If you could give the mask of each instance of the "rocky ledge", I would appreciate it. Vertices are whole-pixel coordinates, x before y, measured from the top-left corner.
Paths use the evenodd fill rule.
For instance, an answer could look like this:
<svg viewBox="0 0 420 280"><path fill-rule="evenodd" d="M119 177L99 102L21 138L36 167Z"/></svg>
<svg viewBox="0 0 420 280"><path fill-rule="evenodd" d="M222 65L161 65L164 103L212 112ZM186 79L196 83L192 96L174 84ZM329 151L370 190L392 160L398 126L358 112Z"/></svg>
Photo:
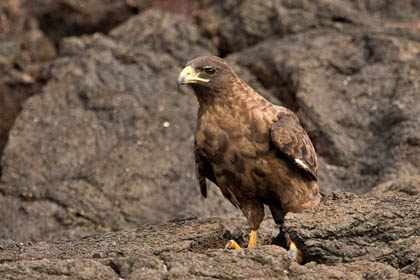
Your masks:
<svg viewBox="0 0 420 280"><path fill-rule="evenodd" d="M289 214L284 225L303 252L306 263L302 265L292 262L286 250L274 244L276 229L270 217L265 220L260 231L260 246L252 249L228 250L223 249L228 238L235 238L241 243L246 243L248 230L244 219L226 219L216 218L200 219L192 218L173 221L158 225L146 225L140 228L98 234L74 239L33 243L18 243L11 241L0 241L0 272L4 279L208 279L212 278L225 279L412 279L420 278L420 197L388 197L376 198L368 196L360 197L350 193L334 192L325 197L318 207L299 214Z"/></svg>

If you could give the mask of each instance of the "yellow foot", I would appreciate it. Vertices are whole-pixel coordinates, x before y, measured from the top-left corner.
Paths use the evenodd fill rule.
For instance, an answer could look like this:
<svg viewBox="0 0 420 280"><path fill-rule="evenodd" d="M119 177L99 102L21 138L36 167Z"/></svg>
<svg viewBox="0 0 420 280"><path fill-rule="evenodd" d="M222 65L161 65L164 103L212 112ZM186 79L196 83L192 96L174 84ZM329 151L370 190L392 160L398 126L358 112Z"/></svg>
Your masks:
<svg viewBox="0 0 420 280"><path fill-rule="evenodd" d="M290 242L290 243L288 252L292 259L292 261L294 261L300 264L302 263L303 259L302 252L298 249L293 241Z"/></svg>
<svg viewBox="0 0 420 280"><path fill-rule="evenodd" d="M225 249L241 249L240 245L237 242L233 240L229 240L225 247Z"/></svg>
<svg viewBox="0 0 420 280"><path fill-rule="evenodd" d="M249 238L248 248L256 247L257 245L257 230L251 230L250 239ZM241 248L239 244L235 241L233 240L231 240L226 244L225 249L239 249Z"/></svg>

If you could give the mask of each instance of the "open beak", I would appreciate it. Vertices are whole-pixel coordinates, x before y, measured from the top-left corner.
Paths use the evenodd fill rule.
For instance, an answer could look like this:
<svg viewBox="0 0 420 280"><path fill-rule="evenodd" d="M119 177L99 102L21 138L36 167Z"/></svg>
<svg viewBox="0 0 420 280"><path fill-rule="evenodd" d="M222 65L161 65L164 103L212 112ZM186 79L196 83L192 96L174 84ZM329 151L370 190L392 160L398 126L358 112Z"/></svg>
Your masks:
<svg viewBox="0 0 420 280"><path fill-rule="evenodd" d="M201 78L199 77L199 73L196 72L194 68L190 66L186 66L180 73L178 77L177 82L178 90L180 86L181 85L195 83L200 82L204 82L206 83L210 81L207 79Z"/></svg>

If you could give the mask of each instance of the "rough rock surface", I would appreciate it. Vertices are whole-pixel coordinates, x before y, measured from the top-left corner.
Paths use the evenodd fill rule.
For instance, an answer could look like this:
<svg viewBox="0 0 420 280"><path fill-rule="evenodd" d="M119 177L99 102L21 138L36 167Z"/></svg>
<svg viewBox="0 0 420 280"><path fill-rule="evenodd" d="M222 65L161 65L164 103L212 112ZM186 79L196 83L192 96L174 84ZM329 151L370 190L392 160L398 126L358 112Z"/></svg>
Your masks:
<svg viewBox="0 0 420 280"><path fill-rule="evenodd" d="M310 262L302 266L292 262L286 250L276 245L263 241L259 247L251 249L229 250L222 249L227 240L227 232L231 231L235 235L236 227L240 227L246 221L220 219L216 218L199 220L193 219L181 220L159 225L148 225L140 228L93 235L83 238L35 243L16 243L12 241L0 241L0 272L4 279L64 279L69 278L92 279L241 279L415 279L420 275L418 264L420 250L402 246L410 239L408 229L419 225L420 211L410 203L414 200L395 199L392 205L406 206L396 211L394 206L387 212L381 213L376 206L392 203L388 201L365 197L359 197L344 193L334 193L324 199L317 211L311 211L298 215L287 216L286 222L290 232L299 242L306 238L303 248L306 258L313 258L317 253L314 248L327 248L319 259L319 263ZM370 234L360 231L356 241L352 236L358 230L342 221L356 221L361 224L361 219L370 225L379 224L386 216L389 221L386 226L377 227L377 231L388 229L396 222L396 215L410 215L410 220L399 227L392 228L394 235L406 236L400 240L382 240L380 233L375 243L378 248L373 247ZM361 255L366 254L366 247L381 253L384 247L400 250L399 259L391 260L388 255L373 254L368 258L356 257L348 254L349 248ZM268 240L264 230L271 229L272 221L264 221L260 240ZM419 237L419 232L413 231L411 241ZM337 253L346 255L347 259L337 258ZM331 215L332 211L339 211L335 217ZM334 266L326 265L332 263L338 264ZM412 260L408 266L403 265Z"/></svg>
<svg viewBox="0 0 420 280"><path fill-rule="evenodd" d="M56 46L63 37L98 32L106 32L129 17L134 14L134 10L123 0L112 1L104 0L89 1L89 5L86 5L86 1L70 0L5 0L0 2L0 158L8 137L8 133L21 109L21 105L31 96L40 93L42 87L50 77L49 73L50 63L56 56Z"/></svg>
<svg viewBox="0 0 420 280"><path fill-rule="evenodd" d="M40 27L48 37L55 43L59 43L63 38L71 36L79 36L85 34L91 34L95 32L107 32L130 17L135 14L135 10L128 5L125 0L91 0L87 1L83 0L9 0L9 2L21 2L22 8L39 22Z"/></svg>
<svg viewBox="0 0 420 280"><path fill-rule="evenodd" d="M25 10L18 1L2 1L0 4L0 105L0 158L8 137L8 133L13 125L14 121L21 109L21 106L28 97L41 91L41 87L49 77L48 72L49 63L56 55L55 47L39 28L38 23L35 18L27 17Z"/></svg>
<svg viewBox="0 0 420 280"><path fill-rule="evenodd" d="M420 176L413 176L415 177L398 178L400 179L391 180L387 182L381 184L371 189L366 195L378 196L376 197L383 196L395 196L399 195L406 196L408 195L413 196L420 196Z"/></svg>
<svg viewBox="0 0 420 280"><path fill-rule="evenodd" d="M397 34L417 41L420 39L418 31L420 14L419 3L414 0L403 1L397 0L384 1L380 0L357 0L353 1L343 0L338 1L322 0L317 1L295 0L275 0L271 1L259 0L226 0L220 1L202 0L198 1L176 0L162 0L158 1L142 0L129 0L133 5L141 9L145 9L153 2L162 7L185 16L193 17L204 34L212 40L222 54L232 53L265 41L311 30L329 28L340 29L344 26L376 30L382 33Z"/></svg>
<svg viewBox="0 0 420 280"><path fill-rule="evenodd" d="M290 234L292 239L303 252L305 260L318 262L330 265L359 261L375 261L388 264L398 269L402 272L420 276L420 196L404 197L389 197L375 198L370 196L358 197L354 194L337 192L329 194L323 201L320 206L300 214L289 214L284 227Z"/></svg>

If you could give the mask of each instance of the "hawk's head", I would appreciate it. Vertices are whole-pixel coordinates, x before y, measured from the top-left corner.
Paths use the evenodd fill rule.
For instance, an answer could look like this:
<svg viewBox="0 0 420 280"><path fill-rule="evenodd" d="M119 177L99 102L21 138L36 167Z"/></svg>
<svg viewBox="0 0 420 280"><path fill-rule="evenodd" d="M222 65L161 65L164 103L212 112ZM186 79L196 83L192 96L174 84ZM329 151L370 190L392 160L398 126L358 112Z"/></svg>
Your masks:
<svg viewBox="0 0 420 280"><path fill-rule="evenodd" d="M236 75L228 64L221 58L214 56L200 56L188 62L186 67L182 70L178 77L177 84L179 88L180 85L189 84L193 89L197 96L197 97L211 94L213 95L226 90L232 86L234 79L236 79Z"/></svg>

